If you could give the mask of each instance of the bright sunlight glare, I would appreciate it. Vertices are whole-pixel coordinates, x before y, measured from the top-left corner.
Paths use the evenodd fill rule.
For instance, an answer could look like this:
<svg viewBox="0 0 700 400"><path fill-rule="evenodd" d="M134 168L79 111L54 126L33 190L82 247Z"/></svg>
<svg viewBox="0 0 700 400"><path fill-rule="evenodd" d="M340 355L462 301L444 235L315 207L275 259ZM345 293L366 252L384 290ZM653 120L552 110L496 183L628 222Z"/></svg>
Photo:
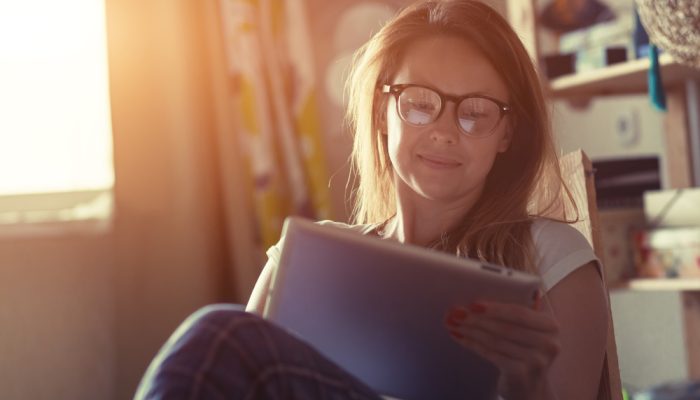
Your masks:
<svg viewBox="0 0 700 400"><path fill-rule="evenodd" d="M110 188L113 183L113 173L104 0L30 0L24 1L0 0L0 195L30 193L60 192Z"/></svg>

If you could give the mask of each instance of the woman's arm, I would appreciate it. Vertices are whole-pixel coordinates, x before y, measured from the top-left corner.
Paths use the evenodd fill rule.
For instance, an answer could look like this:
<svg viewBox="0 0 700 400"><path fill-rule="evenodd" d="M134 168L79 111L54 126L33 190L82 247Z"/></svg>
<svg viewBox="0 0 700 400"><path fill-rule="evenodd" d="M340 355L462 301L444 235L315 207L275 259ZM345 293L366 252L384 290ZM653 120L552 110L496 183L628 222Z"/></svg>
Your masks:
<svg viewBox="0 0 700 400"><path fill-rule="evenodd" d="M608 327L608 298L597 266L592 262L579 268L553 287L548 294L550 304L559 326L561 350L551 367L549 375L553 390L559 399L595 399L598 391L606 348Z"/></svg>
<svg viewBox="0 0 700 400"><path fill-rule="evenodd" d="M534 310L519 305L490 302L479 302L464 308L451 311L446 318L446 325L455 340L496 365L501 372L500 393L507 400L553 399L568 400L582 399L591 400L596 398L605 349L607 329L607 303L600 275L594 262L580 267L554 286L545 298L544 307Z"/></svg>

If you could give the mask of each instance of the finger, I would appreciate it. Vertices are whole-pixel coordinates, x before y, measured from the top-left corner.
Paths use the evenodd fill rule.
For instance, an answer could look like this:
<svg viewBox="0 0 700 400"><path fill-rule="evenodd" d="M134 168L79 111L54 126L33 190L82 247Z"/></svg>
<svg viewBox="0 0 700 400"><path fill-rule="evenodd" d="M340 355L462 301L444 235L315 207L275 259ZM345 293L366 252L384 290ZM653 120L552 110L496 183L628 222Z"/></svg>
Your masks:
<svg viewBox="0 0 700 400"><path fill-rule="evenodd" d="M558 352L557 348L549 343L544 343L542 347L530 346L511 341L484 331L480 329L467 330L460 332L463 338L459 338L466 347L471 343L477 344L483 348L506 357L518 360L532 366L536 369L540 369L547 368L555 358Z"/></svg>
<svg viewBox="0 0 700 400"><path fill-rule="evenodd" d="M462 308L454 308L447 313L444 319L445 323L450 326L457 327L463 323L466 318L468 314L466 310Z"/></svg>
<svg viewBox="0 0 700 400"><path fill-rule="evenodd" d="M478 309L479 314L474 312L468 313L462 309L454 309L447 313L444 319L445 326L449 329L456 329L460 330L464 328L469 329L475 326L480 326L492 333L503 335L510 340L523 344L539 343L542 341L551 341L551 338L558 333L558 327L554 322L552 328L548 328L532 329L531 323L525 326L514 324L509 321L505 322L493 313L486 312L486 309Z"/></svg>
<svg viewBox="0 0 700 400"><path fill-rule="evenodd" d="M541 309L542 301L543 294L541 290L537 290L533 301L532 309L535 310L539 310Z"/></svg>
<svg viewBox="0 0 700 400"><path fill-rule="evenodd" d="M466 332L476 330L480 330L492 336L515 343L522 346L538 348L543 349L549 353L557 355L560 350L556 332L546 332L520 327L494 319L486 318L472 318L466 320L464 324L458 328L460 332Z"/></svg>
<svg viewBox="0 0 700 400"><path fill-rule="evenodd" d="M527 366L523 361L490 348L481 343L467 339L462 340L464 346L470 349L479 356L497 367L501 373L510 376L515 375L525 377L529 374L529 370Z"/></svg>
<svg viewBox="0 0 700 400"><path fill-rule="evenodd" d="M520 360L511 358L476 344L474 352L481 357L495 366L500 371L501 377L499 380L499 390L505 397L509 398L524 394L533 391L535 387L539 386L546 375L546 370L542 369L536 369Z"/></svg>
<svg viewBox="0 0 700 400"><path fill-rule="evenodd" d="M459 332L460 331L450 329L449 331L448 329L449 334L453 341L460 345L463 345L464 336L463 333Z"/></svg>
<svg viewBox="0 0 700 400"><path fill-rule="evenodd" d="M464 337L460 330L463 323L462 316L458 317L455 316L453 311L449 311L443 319L443 326L449 333L452 338L458 341Z"/></svg>
<svg viewBox="0 0 700 400"><path fill-rule="evenodd" d="M558 332L558 326L551 316L547 313L536 311L524 306L513 304L490 302L478 302L470 305L468 308L471 313L483 318L488 318L519 326L534 330L545 332Z"/></svg>

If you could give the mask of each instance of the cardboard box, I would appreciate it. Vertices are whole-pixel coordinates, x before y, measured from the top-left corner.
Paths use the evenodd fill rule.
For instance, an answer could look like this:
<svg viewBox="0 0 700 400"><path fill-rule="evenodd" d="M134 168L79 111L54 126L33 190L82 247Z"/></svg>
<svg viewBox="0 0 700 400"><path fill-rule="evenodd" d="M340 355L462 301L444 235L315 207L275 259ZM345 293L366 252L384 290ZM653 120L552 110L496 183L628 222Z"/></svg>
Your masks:
<svg viewBox="0 0 700 400"><path fill-rule="evenodd" d="M651 229L641 230L633 233L633 246L635 250L635 263L638 276L642 278L700 278L700 226L695 227Z"/></svg>
<svg viewBox="0 0 700 400"><path fill-rule="evenodd" d="M632 233L644 229L645 225L643 208L639 207L632 207L628 208L599 209L600 233L603 251L602 255L606 279L609 286L634 278L637 274L634 261L634 250L630 238Z"/></svg>

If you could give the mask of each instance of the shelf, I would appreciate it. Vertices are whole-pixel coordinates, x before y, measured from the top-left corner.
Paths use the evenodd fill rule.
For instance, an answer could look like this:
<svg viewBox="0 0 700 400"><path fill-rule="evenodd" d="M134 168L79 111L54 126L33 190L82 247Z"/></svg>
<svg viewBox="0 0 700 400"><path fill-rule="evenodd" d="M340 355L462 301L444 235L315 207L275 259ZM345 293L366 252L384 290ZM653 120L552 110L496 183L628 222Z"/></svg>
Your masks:
<svg viewBox="0 0 700 400"><path fill-rule="evenodd" d="M657 279L634 279L617 284L610 287L611 290L623 290L646 291L700 291L700 278L691 278L663 279L659 278Z"/></svg>
<svg viewBox="0 0 700 400"><path fill-rule="evenodd" d="M575 74L562 76L549 81L549 95L555 98L570 97L579 97L584 98L593 96L634 94L645 93L647 89L647 75L649 64L647 57L598 69ZM677 63L669 54L661 54L659 58L663 83L665 87L672 87L682 83L688 79L700 79L700 70Z"/></svg>

